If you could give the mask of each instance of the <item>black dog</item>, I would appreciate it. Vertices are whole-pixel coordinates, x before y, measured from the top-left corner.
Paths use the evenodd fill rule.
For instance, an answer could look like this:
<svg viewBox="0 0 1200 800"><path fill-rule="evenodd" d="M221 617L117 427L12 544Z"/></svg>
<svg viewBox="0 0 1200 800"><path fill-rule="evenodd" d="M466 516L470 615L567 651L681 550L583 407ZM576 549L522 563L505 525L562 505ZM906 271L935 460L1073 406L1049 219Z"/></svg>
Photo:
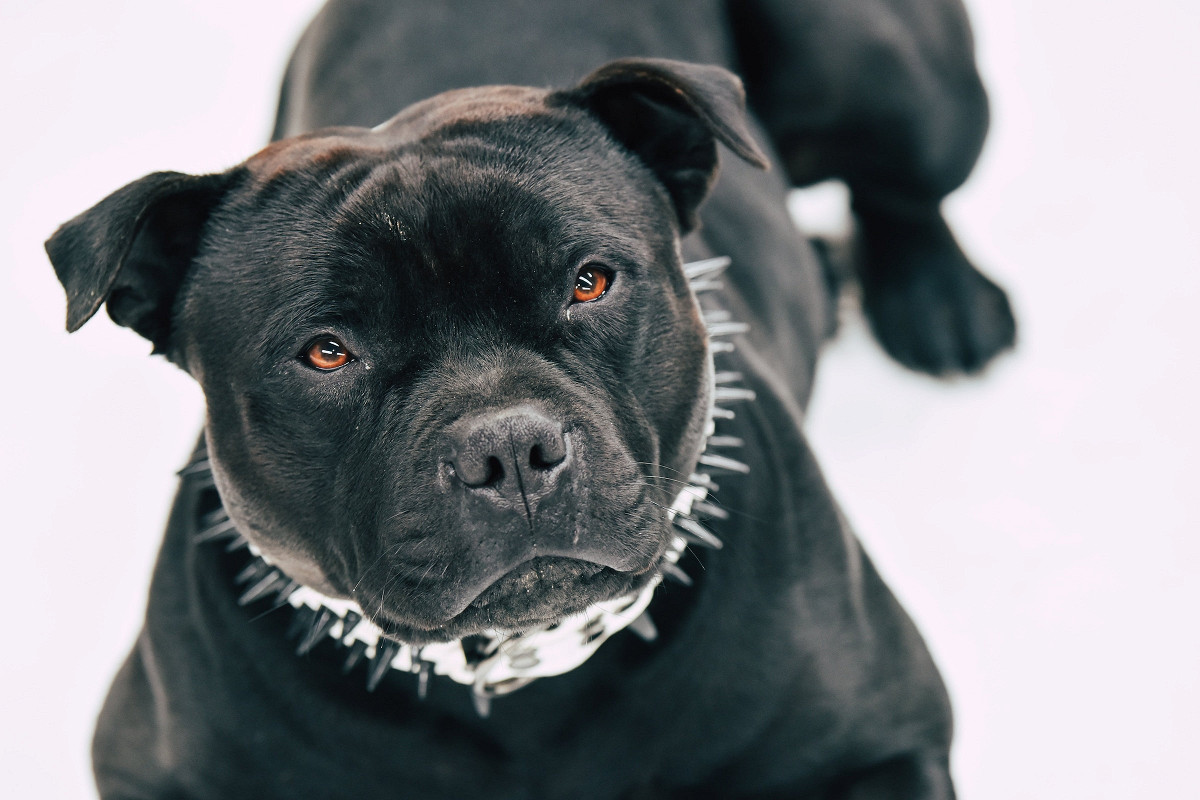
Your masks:
<svg viewBox="0 0 1200 800"><path fill-rule="evenodd" d="M559 4L332 2L307 31L287 72L274 144L221 175L154 174L128 185L61 228L46 246L68 296L68 329L80 327L102 306L201 382L209 405L205 435L181 485L152 584L146 626L103 708L93 757L104 798L604 798L951 798L949 702L922 641L844 525L804 442L800 421L833 305L819 262L784 210L787 186L838 175L849 183L861 232L859 273L866 311L884 346L904 363L934 373L977 370L1014 338L1005 295L965 261L938 212L938 201L967 176L987 123L962 8L947 2L715 2ZM740 70L771 149L743 113L741 85L724 67ZM718 140L733 151L716 183Z"/></svg>

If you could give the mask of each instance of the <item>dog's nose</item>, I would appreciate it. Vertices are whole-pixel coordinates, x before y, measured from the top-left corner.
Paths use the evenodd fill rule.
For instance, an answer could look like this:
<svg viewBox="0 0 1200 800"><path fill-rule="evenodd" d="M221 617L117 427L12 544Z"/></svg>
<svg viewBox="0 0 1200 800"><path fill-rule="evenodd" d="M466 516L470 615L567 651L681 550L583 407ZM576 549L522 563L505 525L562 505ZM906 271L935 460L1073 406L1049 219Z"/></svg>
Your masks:
<svg viewBox="0 0 1200 800"><path fill-rule="evenodd" d="M570 449L561 423L550 419L531 406L523 405L460 419L448 429L445 461L452 467L454 475L467 488L476 490L488 488L495 489L501 498L524 499L527 506L545 496L556 487L562 474L570 467Z"/></svg>

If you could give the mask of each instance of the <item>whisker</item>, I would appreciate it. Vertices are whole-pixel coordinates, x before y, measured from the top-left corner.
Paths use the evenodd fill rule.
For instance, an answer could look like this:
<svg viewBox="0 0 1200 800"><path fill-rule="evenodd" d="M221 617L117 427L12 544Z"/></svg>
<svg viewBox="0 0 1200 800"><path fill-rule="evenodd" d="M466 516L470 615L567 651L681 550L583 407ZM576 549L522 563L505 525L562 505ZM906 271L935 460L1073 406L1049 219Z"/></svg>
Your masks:
<svg viewBox="0 0 1200 800"><path fill-rule="evenodd" d="M248 623L252 624L262 619L268 615L284 608L292 608L285 602L283 603L277 604L267 609L252 617L248 621Z"/></svg>
<svg viewBox="0 0 1200 800"><path fill-rule="evenodd" d="M658 464L651 462L639 461L635 461L632 463L639 465L659 469L665 469L677 475L685 475L686 473L663 464Z"/></svg>
<svg viewBox="0 0 1200 800"><path fill-rule="evenodd" d="M401 542L384 549L368 568L361 573L359 578L351 591L357 590L362 581L375 569L381 565L385 558L389 558L405 546L405 542Z"/></svg>

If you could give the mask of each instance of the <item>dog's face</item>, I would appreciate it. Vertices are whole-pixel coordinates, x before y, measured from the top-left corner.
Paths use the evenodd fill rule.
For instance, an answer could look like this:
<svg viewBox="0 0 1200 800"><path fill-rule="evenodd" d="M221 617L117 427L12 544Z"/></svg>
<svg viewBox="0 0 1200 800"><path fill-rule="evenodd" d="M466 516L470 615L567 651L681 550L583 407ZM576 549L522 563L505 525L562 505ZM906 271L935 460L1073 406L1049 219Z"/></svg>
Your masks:
<svg viewBox="0 0 1200 800"><path fill-rule="evenodd" d="M722 70L641 60L611 65L566 93L504 87L452 92L414 106L378 129L333 129L277 142L231 171L215 176L152 175L125 188L61 229L47 245L69 298L69 328L80 326L106 299L112 318L137 330L201 382L208 403L207 441L217 487L236 526L291 577L327 593L353 599L391 636L413 643L456 638L488 628L523 630L639 588L651 579L672 536L665 509L692 467L702 440L710 383L704 329L679 263L678 236L689 227L716 170L715 137L759 159L742 126L737 81Z"/></svg>
<svg viewBox="0 0 1200 800"><path fill-rule="evenodd" d="M378 130L337 132L281 142L248 161L245 185L218 210L179 301L174 344L207 394L209 451L226 509L271 559L304 583L355 599L388 629L411 641L431 630L454 636L488 627L521 629L630 590L648 580L670 537L663 510L676 476L690 469L701 433L708 392L703 328L678 263L673 208L637 160L606 139L601 125L583 114L552 113L535 93L468 92ZM450 122L429 124L427 115L444 115Z"/></svg>

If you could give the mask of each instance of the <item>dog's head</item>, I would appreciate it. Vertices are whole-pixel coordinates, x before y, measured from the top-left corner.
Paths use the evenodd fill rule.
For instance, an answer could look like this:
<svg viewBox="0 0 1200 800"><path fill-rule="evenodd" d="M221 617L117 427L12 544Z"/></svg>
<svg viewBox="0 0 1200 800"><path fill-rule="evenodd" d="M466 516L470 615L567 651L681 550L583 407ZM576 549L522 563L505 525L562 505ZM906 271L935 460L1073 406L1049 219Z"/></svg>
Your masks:
<svg viewBox="0 0 1200 800"><path fill-rule="evenodd" d="M76 330L104 304L115 322L132 328L198 380L207 396L207 444L221 500L240 530L291 577L329 594L353 599L391 636L414 643L455 638L490 628L522 630L644 586L673 536L664 510L692 468L702 441L710 381L704 329L680 266L678 238L690 228L716 173L718 139L748 161L765 163L745 128L740 84L724 70L655 59L611 63L568 91L497 87L449 92L411 107L377 129L330 129L276 142L234 169L217 175L152 174L116 192L54 233L46 248L68 296L68 330Z"/></svg>

